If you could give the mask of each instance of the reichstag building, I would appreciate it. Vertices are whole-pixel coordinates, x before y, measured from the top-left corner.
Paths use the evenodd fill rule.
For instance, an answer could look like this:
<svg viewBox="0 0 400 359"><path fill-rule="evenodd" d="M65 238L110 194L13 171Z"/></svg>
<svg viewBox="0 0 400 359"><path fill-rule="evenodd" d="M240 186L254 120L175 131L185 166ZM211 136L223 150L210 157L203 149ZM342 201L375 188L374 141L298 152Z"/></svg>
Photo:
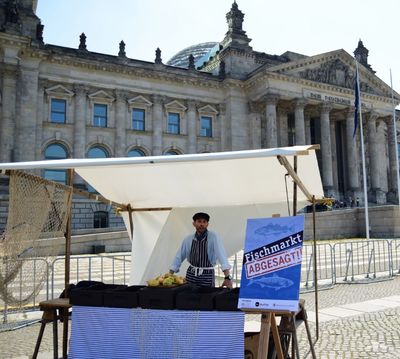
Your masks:
<svg viewBox="0 0 400 359"><path fill-rule="evenodd" d="M154 62L127 58L123 40L119 45L119 52L114 55L96 53L87 48L85 33L78 38L76 49L45 43L43 36L43 25L36 14L37 0L1 0L0 17L1 76L0 145L0 162L27 161L47 159L171 155L265 148L307 144L320 144L318 158L325 194L349 203L356 198L363 199L360 133L354 139L354 89L356 68L353 55L341 49L311 56L288 51L277 56L254 50L245 29L244 16L235 1L226 15L227 31L221 42L206 42L186 48L167 61L156 48ZM368 62L368 50L360 39L353 53L359 64L369 201L373 204L395 203L397 198L396 145L398 141L393 124L391 88L375 75L373 68ZM74 216L74 229L119 225L119 221L104 204L81 203L82 217ZM44 170L41 176L65 183L67 173L57 170ZM77 177L75 185L85 187L85 183ZM395 104L399 104L400 96L395 92Z"/></svg>

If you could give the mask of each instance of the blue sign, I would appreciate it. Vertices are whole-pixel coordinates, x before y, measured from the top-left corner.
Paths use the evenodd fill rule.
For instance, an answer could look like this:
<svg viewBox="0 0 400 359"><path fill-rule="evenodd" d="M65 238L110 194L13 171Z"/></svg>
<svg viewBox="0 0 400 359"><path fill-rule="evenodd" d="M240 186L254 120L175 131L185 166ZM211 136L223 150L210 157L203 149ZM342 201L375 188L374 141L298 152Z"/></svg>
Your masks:
<svg viewBox="0 0 400 359"><path fill-rule="evenodd" d="M302 256L304 221L303 215L293 217L286 217L251 219L247 220L246 236L243 259L240 293L238 308L245 309L255 309L274 310L297 311L298 306Z"/></svg>

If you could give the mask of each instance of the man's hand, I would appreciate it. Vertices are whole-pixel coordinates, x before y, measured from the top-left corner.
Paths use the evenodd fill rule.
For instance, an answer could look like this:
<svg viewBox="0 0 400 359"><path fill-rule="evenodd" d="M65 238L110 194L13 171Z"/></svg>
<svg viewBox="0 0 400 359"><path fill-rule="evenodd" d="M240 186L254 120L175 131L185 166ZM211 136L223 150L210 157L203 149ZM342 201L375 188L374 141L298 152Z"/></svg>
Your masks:
<svg viewBox="0 0 400 359"><path fill-rule="evenodd" d="M222 282L222 287L226 287L232 289L232 280L228 279L224 279L223 284Z"/></svg>

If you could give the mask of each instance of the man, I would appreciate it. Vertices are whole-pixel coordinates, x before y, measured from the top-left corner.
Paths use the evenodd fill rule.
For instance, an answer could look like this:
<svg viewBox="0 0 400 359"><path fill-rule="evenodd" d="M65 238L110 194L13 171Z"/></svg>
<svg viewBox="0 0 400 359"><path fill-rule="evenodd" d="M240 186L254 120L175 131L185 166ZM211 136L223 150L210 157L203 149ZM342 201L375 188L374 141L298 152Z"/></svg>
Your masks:
<svg viewBox="0 0 400 359"><path fill-rule="evenodd" d="M215 278L214 267L218 259L225 276L222 285L232 289L232 280L230 274L230 270L231 266L229 265L223 244L215 233L207 230L210 216L206 213L200 212L193 215L193 222L196 232L185 237L180 248L177 253L170 268L170 273L178 272L182 262L186 259L190 265L187 271L186 276L187 282L201 286L215 286Z"/></svg>

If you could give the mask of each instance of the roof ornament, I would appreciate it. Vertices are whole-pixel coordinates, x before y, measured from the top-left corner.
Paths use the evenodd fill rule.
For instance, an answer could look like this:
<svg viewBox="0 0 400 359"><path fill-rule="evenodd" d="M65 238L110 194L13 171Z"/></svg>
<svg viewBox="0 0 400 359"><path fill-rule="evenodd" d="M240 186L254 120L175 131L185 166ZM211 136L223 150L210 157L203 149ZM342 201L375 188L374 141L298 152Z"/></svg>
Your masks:
<svg viewBox="0 0 400 359"><path fill-rule="evenodd" d="M36 39L39 43L43 44L43 35L44 25L43 25L39 22L36 27Z"/></svg>
<svg viewBox="0 0 400 359"><path fill-rule="evenodd" d="M125 46L126 46L124 41L122 39L121 42L119 44L119 51L118 56L121 57L126 57Z"/></svg>
<svg viewBox="0 0 400 359"><path fill-rule="evenodd" d="M354 52L355 57L358 62L366 67L371 71L374 73L376 73L368 63L368 57L369 51L363 44L362 40L360 38L358 44L358 45Z"/></svg>
<svg viewBox="0 0 400 359"><path fill-rule="evenodd" d="M160 48L157 48L155 52L156 56L155 60L155 64L162 64L161 52Z"/></svg>
<svg viewBox="0 0 400 359"><path fill-rule="evenodd" d="M219 65L219 73L218 75L220 79L224 79L226 76L225 61L222 60Z"/></svg>
<svg viewBox="0 0 400 359"><path fill-rule="evenodd" d="M79 50L87 51L85 50L87 50L86 43L86 37L85 33L83 33L80 35L80 39Z"/></svg>
<svg viewBox="0 0 400 359"><path fill-rule="evenodd" d="M193 54L190 54L188 58L188 69L191 70L195 70L195 63Z"/></svg>

